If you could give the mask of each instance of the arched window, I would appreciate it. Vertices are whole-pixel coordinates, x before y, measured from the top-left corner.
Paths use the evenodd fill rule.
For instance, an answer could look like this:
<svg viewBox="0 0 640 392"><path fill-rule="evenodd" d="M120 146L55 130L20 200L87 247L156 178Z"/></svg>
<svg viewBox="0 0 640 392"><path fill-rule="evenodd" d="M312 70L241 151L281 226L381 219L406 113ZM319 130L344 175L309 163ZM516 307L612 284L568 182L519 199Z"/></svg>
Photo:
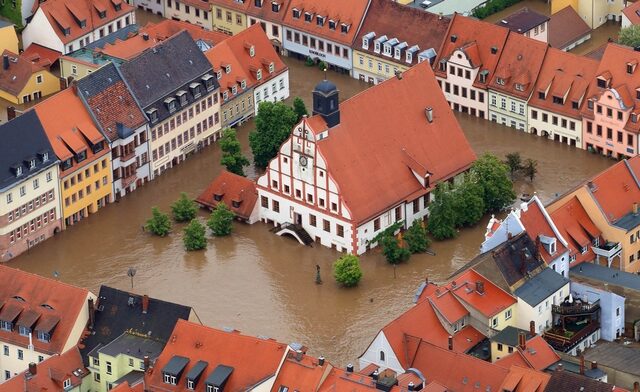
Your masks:
<svg viewBox="0 0 640 392"><path fill-rule="evenodd" d="M384 351L380 351L379 355L380 359L380 361L385 361L385 355Z"/></svg>

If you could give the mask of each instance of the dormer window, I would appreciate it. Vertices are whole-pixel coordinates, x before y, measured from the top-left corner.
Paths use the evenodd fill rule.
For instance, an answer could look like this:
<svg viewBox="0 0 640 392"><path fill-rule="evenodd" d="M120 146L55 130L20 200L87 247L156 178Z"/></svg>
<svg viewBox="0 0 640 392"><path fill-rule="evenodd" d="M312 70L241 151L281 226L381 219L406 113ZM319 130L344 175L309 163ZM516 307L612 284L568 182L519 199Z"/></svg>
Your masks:
<svg viewBox="0 0 640 392"><path fill-rule="evenodd" d="M336 21L332 20L329 20L329 29L332 30L336 30Z"/></svg>
<svg viewBox="0 0 640 392"><path fill-rule="evenodd" d="M381 43L379 42L375 42L374 49L374 50L376 53L380 53L381 47Z"/></svg>
<svg viewBox="0 0 640 392"><path fill-rule="evenodd" d="M158 121L157 112L157 110L156 109L152 109L146 112L146 113L151 123L154 123Z"/></svg>
<svg viewBox="0 0 640 392"><path fill-rule="evenodd" d="M30 332L31 334L31 329L27 327L23 326L19 326L19 334L22 336L29 336Z"/></svg>
<svg viewBox="0 0 640 392"><path fill-rule="evenodd" d="M572 109L576 110L579 109L579 102L577 101L572 101Z"/></svg>
<svg viewBox="0 0 640 392"><path fill-rule="evenodd" d="M106 11L102 10L103 11L98 11L99 18L102 19L106 18Z"/></svg>
<svg viewBox="0 0 640 392"><path fill-rule="evenodd" d="M299 19L300 17L300 10L299 10L295 8L292 10L292 14L293 18Z"/></svg>
<svg viewBox="0 0 640 392"><path fill-rule="evenodd" d="M631 116L631 120L633 123L637 123L637 121L638 115L636 113L632 113Z"/></svg>
<svg viewBox="0 0 640 392"><path fill-rule="evenodd" d="M48 152L44 152L42 155L42 162L47 162L49 159L49 154Z"/></svg>
<svg viewBox="0 0 640 392"><path fill-rule="evenodd" d="M581 249L581 253L583 254L587 253L588 249L588 247L586 246L582 246Z"/></svg>
<svg viewBox="0 0 640 392"><path fill-rule="evenodd" d="M256 7L261 8L262 6L262 0L254 0L254 3Z"/></svg>
<svg viewBox="0 0 640 392"><path fill-rule="evenodd" d="M231 72L231 65L226 65L225 68L225 73L228 74Z"/></svg>
<svg viewBox="0 0 640 392"><path fill-rule="evenodd" d="M561 106L564 102L563 98L558 96L553 95L553 103L556 104L561 104Z"/></svg>
<svg viewBox="0 0 640 392"><path fill-rule="evenodd" d="M269 65L269 72L270 74L274 72L275 68L274 64L272 61Z"/></svg>
<svg viewBox="0 0 640 392"><path fill-rule="evenodd" d="M46 342L50 342L51 338L51 334L43 331L37 331L37 338L39 341Z"/></svg>
<svg viewBox="0 0 640 392"><path fill-rule="evenodd" d="M29 170L31 170L35 169L36 165L36 160L34 159L30 159L29 162Z"/></svg>
<svg viewBox="0 0 640 392"><path fill-rule="evenodd" d="M237 94L237 86L233 85L231 90L233 95Z"/></svg>
<svg viewBox="0 0 640 392"><path fill-rule="evenodd" d="M222 72L223 71L220 70L216 71L216 76L217 80L220 80L222 77Z"/></svg>
<svg viewBox="0 0 640 392"><path fill-rule="evenodd" d="M176 101L174 98L169 98L165 100L165 103L169 112L169 113L173 113L177 110L177 106Z"/></svg>
<svg viewBox="0 0 640 392"><path fill-rule="evenodd" d="M313 15L311 13L307 12L305 12L305 16L304 18L305 22L311 22L312 18Z"/></svg>
<svg viewBox="0 0 640 392"><path fill-rule="evenodd" d="M121 3L116 4L114 5L115 11L121 11Z"/></svg>
<svg viewBox="0 0 640 392"><path fill-rule="evenodd" d="M369 48L369 39L367 37L363 37L362 46L363 49L368 50Z"/></svg>
<svg viewBox="0 0 640 392"><path fill-rule="evenodd" d="M487 78L489 74L489 71L487 70L482 70L479 75L479 79L480 83L485 83L487 82Z"/></svg>
<svg viewBox="0 0 640 392"><path fill-rule="evenodd" d="M391 56L392 51L392 47L391 45L385 44L384 47L384 55Z"/></svg>
<svg viewBox="0 0 640 392"><path fill-rule="evenodd" d="M70 388L71 386L71 380L72 379L68 378L63 381L63 387L65 390Z"/></svg>
<svg viewBox="0 0 640 392"><path fill-rule="evenodd" d="M626 69L628 74L633 74L635 70L637 65L637 61L631 61L633 62L628 62L626 65Z"/></svg>
<svg viewBox="0 0 640 392"><path fill-rule="evenodd" d="M187 99L186 92L184 91L179 91L177 94L181 107L187 104Z"/></svg>
<svg viewBox="0 0 640 392"><path fill-rule="evenodd" d="M441 59L439 63L439 70L443 72L446 72L447 67L447 63L445 59Z"/></svg>
<svg viewBox="0 0 640 392"><path fill-rule="evenodd" d="M319 26L324 26L325 21L325 17L321 16L318 15L316 18L316 24Z"/></svg>
<svg viewBox="0 0 640 392"><path fill-rule="evenodd" d="M13 329L13 323L8 321L0 320L0 330L7 331L11 332Z"/></svg>
<svg viewBox="0 0 640 392"><path fill-rule="evenodd" d="M597 87L602 88L607 88L608 86L608 79L605 79L605 78L601 76L597 78Z"/></svg>
<svg viewBox="0 0 640 392"><path fill-rule="evenodd" d="M228 91L224 91L223 94L223 100L226 101L228 100Z"/></svg>
<svg viewBox="0 0 640 392"><path fill-rule="evenodd" d="M394 51L394 58L396 59L400 59L401 55L401 49L397 48Z"/></svg>
<svg viewBox="0 0 640 392"><path fill-rule="evenodd" d="M345 34L349 32L350 28L350 25L343 23L341 25L341 33Z"/></svg>
<svg viewBox="0 0 640 392"><path fill-rule="evenodd" d="M518 92L519 91L523 92L524 90L524 85L517 83L515 84L515 88Z"/></svg>
<svg viewBox="0 0 640 392"><path fill-rule="evenodd" d="M505 80L502 78L498 77L496 80L496 83L499 85L504 86L505 84Z"/></svg>
<svg viewBox="0 0 640 392"><path fill-rule="evenodd" d="M241 83L241 89L243 89L243 91L246 87L246 80L242 80Z"/></svg>
<svg viewBox="0 0 640 392"><path fill-rule="evenodd" d="M273 3L272 1L272 12L277 12L275 13L279 12L280 8L280 4L274 1Z"/></svg>
<svg viewBox="0 0 640 392"><path fill-rule="evenodd" d="M408 63L412 63L413 59L412 60L413 53L409 51L407 51L406 54L406 62ZM446 67L446 62L445 65Z"/></svg>
<svg viewBox="0 0 640 392"><path fill-rule="evenodd" d="M538 98L542 100L545 100L546 98L546 93L543 91L539 91L538 94Z"/></svg>
<svg viewBox="0 0 640 392"><path fill-rule="evenodd" d="M68 169L72 167L72 158L70 158L62 162L61 163L61 168L63 171Z"/></svg>
<svg viewBox="0 0 640 392"><path fill-rule="evenodd" d="M250 57L254 57L255 55L255 48L252 44L249 49L249 51Z"/></svg>
<svg viewBox="0 0 640 392"><path fill-rule="evenodd" d="M63 29L63 34L66 36L70 35L70 27L67 27Z"/></svg>
<svg viewBox="0 0 640 392"><path fill-rule="evenodd" d="M79 163L85 160L86 160L87 156L86 150L83 150L75 155L76 164L77 163Z"/></svg>
<svg viewBox="0 0 640 392"><path fill-rule="evenodd" d="M207 74L202 79L204 83L206 90L209 91L213 88L213 78L211 75Z"/></svg>
<svg viewBox="0 0 640 392"><path fill-rule="evenodd" d="M103 150L104 148L104 142L102 141L100 141L92 145L92 152L95 154Z"/></svg>
<svg viewBox="0 0 640 392"><path fill-rule="evenodd" d="M240 202L238 201L234 201L236 200L232 201L232 207L237 209L238 208L240 207Z"/></svg>
<svg viewBox="0 0 640 392"><path fill-rule="evenodd" d="M256 78L257 80L261 80L262 78L262 70L260 69L258 69L256 73Z"/></svg>

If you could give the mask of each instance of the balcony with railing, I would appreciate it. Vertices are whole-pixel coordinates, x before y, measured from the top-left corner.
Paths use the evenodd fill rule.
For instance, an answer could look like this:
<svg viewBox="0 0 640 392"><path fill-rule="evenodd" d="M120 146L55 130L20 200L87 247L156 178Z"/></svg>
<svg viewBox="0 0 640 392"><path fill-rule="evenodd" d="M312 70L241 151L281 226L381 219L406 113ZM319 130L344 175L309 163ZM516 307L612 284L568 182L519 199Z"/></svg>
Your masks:
<svg viewBox="0 0 640 392"><path fill-rule="evenodd" d="M603 244L597 246L593 246L592 249L597 256L604 257L610 260L614 257L620 255L622 248L621 244L617 242L612 242L608 241Z"/></svg>
<svg viewBox="0 0 640 392"><path fill-rule="evenodd" d="M588 315L596 313L600 308L600 304L599 300L590 303L588 302L584 302L576 299L573 303L565 303L558 305L552 305L552 312L559 315L571 315L575 316L584 315Z"/></svg>
<svg viewBox="0 0 640 392"><path fill-rule="evenodd" d="M599 329L601 324L597 321L591 321L581 325L576 323L572 324L567 324L564 328L561 326L556 326L545 332L543 336L546 341L555 349L562 352L568 352Z"/></svg>

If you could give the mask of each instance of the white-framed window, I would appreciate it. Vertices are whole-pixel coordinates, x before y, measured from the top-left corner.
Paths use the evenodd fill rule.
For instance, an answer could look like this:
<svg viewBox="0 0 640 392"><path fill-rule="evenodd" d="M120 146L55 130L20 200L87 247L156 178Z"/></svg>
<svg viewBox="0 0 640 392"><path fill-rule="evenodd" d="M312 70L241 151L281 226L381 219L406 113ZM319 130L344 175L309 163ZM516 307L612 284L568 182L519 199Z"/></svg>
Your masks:
<svg viewBox="0 0 640 392"><path fill-rule="evenodd" d="M274 63L272 61L269 65L269 73L273 73L275 69Z"/></svg>
<svg viewBox="0 0 640 392"><path fill-rule="evenodd" d="M38 189L39 187L39 179L34 179L33 182L33 189Z"/></svg>
<svg viewBox="0 0 640 392"><path fill-rule="evenodd" d="M229 74L231 71L231 65L226 65L225 68L225 73Z"/></svg>
<svg viewBox="0 0 640 392"><path fill-rule="evenodd" d="M509 320L512 316L512 311L511 309L507 309L509 310L505 311L504 316L505 316L505 320Z"/></svg>
<svg viewBox="0 0 640 392"><path fill-rule="evenodd" d="M26 194L26 188L23 184L23 186L21 186L19 192L20 192L20 196L25 196Z"/></svg>
<svg viewBox="0 0 640 392"><path fill-rule="evenodd" d="M492 328L497 328L498 324L498 317L494 317L491 322L491 324Z"/></svg>
<svg viewBox="0 0 640 392"><path fill-rule="evenodd" d="M63 388L66 389L70 388L71 386L71 382L70 378L68 378L63 381Z"/></svg>
<svg viewBox="0 0 640 392"><path fill-rule="evenodd" d="M41 84L43 81L43 76L41 75L37 75L36 78L36 82L37 84Z"/></svg>
<svg viewBox="0 0 640 392"><path fill-rule="evenodd" d="M257 80L261 80L262 78L262 70L260 69L258 69L256 73L256 78Z"/></svg>
<svg viewBox="0 0 640 392"><path fill-rule="evenodd" d="M10 193L9 192L6 196L6 203L8 204L12 203L12 194Z"/></svg>

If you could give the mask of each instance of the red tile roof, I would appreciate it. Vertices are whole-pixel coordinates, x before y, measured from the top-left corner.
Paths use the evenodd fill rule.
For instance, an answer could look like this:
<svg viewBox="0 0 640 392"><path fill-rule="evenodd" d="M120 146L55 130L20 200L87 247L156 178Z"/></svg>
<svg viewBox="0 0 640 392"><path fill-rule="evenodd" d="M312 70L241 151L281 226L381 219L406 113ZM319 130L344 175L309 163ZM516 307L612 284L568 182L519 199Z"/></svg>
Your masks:
<svg viewBox="0 0 640 392"><path fill-rule="evenodd" d="M428 298L435 310L437 310L448 322L452 324L458 321L469 313L465 307L459 302L451 292L448 290L441 294L434 294Z"/></svg>
<svg viewBox="0 0 640 392"><path fill-rule="evenodd" d="M453 391L483 391L487 390L496 391L501 391L500 386L507 376L507 369L469 355L445 349L423 341L419 346L412 366L419 370L427 380L436 382Z"/></svg>
<svg viewBox="0 0 640 392"><path fill-rule="evenodd" d="M548 384L551 377L549 374L543 372L512 365L508 374L499 390L500 391L523 392L544 392Z"/></svg>
<svg viewBox="0 0 640 392"><path fill-rule="evenodd" d="M517 350L512 353L506 356L500 358L493 363L503 367L506 369L508 369L515 365L527 368L531 368L531 365L527 361L521 351Z"/></svg>
<svg viewBox="0 0 640 392"><path fill-rule="evenodd" d="M178 320L173 332L162 353L155 362L153 370L145 375L145 386L148 391L162 391L167 392L188 391L185 377L198 361L204 361L208 363L194 390L200 392L206 391L205 381L218 365L224 365L234 368L226 384L225 390L234 391L246 390L263 382L275 374L286 353L287 345L270 339L263 339L242 335L236 331L230 332L223 331L182 320ZM162 370L174 356L179 356L189 359L181 378L177 380L177 385L164 384Z"/></svg>
<svg viewBox="0 0 640 392"><path fill-rule="evenodd" d="M132 387L126 380L124 383L119 384L112 389L111 390L111 391L116 392L143 392L144 390L144 384L141 382Z"/></svg>
<svg viewBox="0 0 640 392"><path fill-rule="evenodd" d="M318 390L318 392L336 392L340 391L351 392L364 392L368 391L373 392L379 391L376 387L376 383L372 378L356 373L351 373L347 372L343 369L336 368L332 368L324 381ZM396 386L389 391L392 392L400 392L400 387Z"/></svg>
<svg viewBox="0 0 640 392"><path fill-rule="evenodd" d="M454 293L456 297L469 306L474 308L486 317L491 317L503 311L517 302L515 298L497 286L473 269L469 269L456 277L453 281L449 282L446 287ZM480 294L475 290L476 282L482 282L484 285L484 293Z"/></svg>
<svg viewBox="0 0 640 392"><path fill-rule="evenodd" d="M640 155L627 160L621 161L599 174L591 180L591 193L599 205L607 220L611 223L615 223L619 219L632 211L633 203L640 201L640 185L636 181L640 174L636 169L632 174L631 167L637 169L640 164ZM586 185L589 189L589 184Z"/></svg>
<svg viewBox="0 0 640 392"><path fill-rule="evenodd" d="M585 106L587 89L597 70L598 62L592 59L565 52L558 49L549 48L547 52L539 74L537 83L529 101L529 106L546 110L581 120L580 113L580 108ZM566 97L563 104L553 103L553 96ZM549 90L545 99L541 99L538 94ZM573 108L573 102L577 102L578 108Z"/></svg>
<svg viewBox="0 0 640 392"><path fill-rule="evenodd" d="M550 218L536 195L527 205L527 211L522 210L520 219L525 228L530 238L536 240L542 235L552 238L556 238L556 251L553 255L549 254L546 247L539 241L537 241L537 248L544 261L548 264L561 254L565 252L567 249L552 227L553 222L548 221Z"/></svg>
<svg viewBox="0 0 640 392"><path fill-rule="evenodd" d="M505 46L506 41L510 31L505 28L457 14L454 14L449 30L438 53L436 64L436 75L446 78L447 73L439 70L438 64L441 59L449 59L456 50L461 49L467 56L470 60L474 68L479 67L481 71L485 70L489 72L486 83L481 83L478 75L474 84L476 87L485 88L493 76L500 57ZM494 48L496 53L491 53Z"/></svg>
<svg viewBox="0 0 640 392"><path fill-rule="evenodd" d="M221 98L224 91L228 92L229 100L233 99L232 87L236 86L238 95L254 87L265 83L288 69L275 50L267 36L259 24L256 24L227 39L205 52L206 57L212 65L214 72L221 71L222 76L219 80ZM225 65L231 65L231 72L226 74ZM272 62L275 70L270 74L269 66ZM242 80L246 81L246 88L242 90L241 85ZM257 80L257 70L261 70L261 79ZM250 47L254 47L254 56L250 55Z"/></svg>
<svg viewBox="0 0 640 392"><path fill-rule="evenodd" d="M104 146L104 149L96 154L93 153L88 140L92 143L105 142L105 138L96 127L91 116L73 88L68 88L36 105L33 109L37 114L58 159L63 161L71 158L79 152L86 151L87 158L79 163L74 163L72 169L79 166L84 166L109 152L108 146ZM62 177L74 170L68 169L66 174L61 172Z"/></svg>
<svg viewBox="0 0 640 392"><path fill-rule="evenodd" d="M489 85L491 89L525 100L528 100L535 85L548 47L546 43L526 37L520 34L509 34L494 74ZM499 78L501 83L497 83Z"/></svg>
<svg viewBox="0 0 640 392"><path fill-rule="evenodd" d="M582 19L572 6L568 6L552 15L549 21L548 32L548 42L551 47L561 50L586 36L591 33L591 29L587 23Z"/></svg>
<svg viewBox="0 0 640 392"><path fill-rule="evenodd" d="M640 116L640 100L637 99L636 89L640 89L640 69L637 65L640 61L640 52L636 52L631 48L613 43L609 43L606 48L595 75L596 79L592 77L586 99L599 99L605 91L614 90L618 95L617 99L622 102L626 108L631 108L632 113ZM624 128L628 131L638 133L640 130L640 122L632 122L630 116ZM582 115L590 119L594 118L594 110L585 105L582 110ZM600 88L597 84L597 77L603 77L608 80L608 88ZM631 74L627 73L627 64L634 64L634 70Z"/></svg>
<svg viewBox="0 0 640 392"><path fill-rule="evenodd" d="M201 205L212 209L216 207L219 202L215 198L216 194L220 196L222 201L239 217L243 219L249 219L257 200L257 192L255 182L239 175L223 170L209 185L196 200ZM233 206L235 203L239 203L238 207Z"/></svg>
<svg viewBox="0 0 640 392"><path fill-rule="evenodd" d="M57 354L36 365L36 374L32 375L28 370L17 375L2 384L0 387L1 392L17 392L34 391L63 392L69 390L63 386L64 381L69 379L72 387L78 387L81 383L83 377L89 376L89 371L85 368L79 350L74 346L61 355Z"/></svg>
<svg viewBox="0 0 640 392"><path fill-rule="evenodd" d="M110 23L123 16L134 11L132 6L123 1L117 0L93 0L85 1L63 0L46 0L39 3L39 7L44 13L57 36L64 44L68 43L83 36L100 27ZM104 18L100 17L99 10L107 12ZM83 21L86 23L85 27L80 27L79 21ZM70 32L67 36L63 33L67 27ZM117 3L121 7L118 12L115 7Z"/></svg>
<svg viewBox="0 0 640 392"><path fill-rule="evenodd" d="M326 39L349 46L353 43L359 28L366 13L370 0L324 0L320 2L313 0L291 0L289 7L284 18L284 26L311 34L316 37L320 37ZM316 22L316 16L321 16L325 17L325 22L323 26L319 26ZM312 22L306 22L305 18L305 12L312 13ZM300 10L300 18L293 18L293 9ZM334 31L329 28L329 21L336 21L336 27ZM341 32L342 24L348 25L348 33Z"/></svg>
<svg viewBox="0 0 640 392"><path fill-rule="evenodd" d="M636 1L636 2L630 4L625 8L621 11L625 15L632 25L640 24L640 2Z"/></svg>
<svg viewBox="0 0 640 392"><path fill-rule="evenodd" d="M327 163L330 176L339 186L341 195L355 222L364 223L400 202L427 192L409 168L406 158L408 154L430 173L429 180L432 186L441 181L451 178L469 168L476 157L449 106L442 94L423 94L424 91L438 91L438 85L428 62L422 62L403 73L401 80L395 77L340 103L340 124L330 129L327 137L317 142L317 147ZM327 125L321 115L316 115L307 120L308 126L317 134L327 130ZM425 108L432 108L432 122L427 121ZM393 134L389 134L390 129L394 130Z"/></svg>
<svg viewBox="0 0 640 392"><path fill-rule="evenodd" d="M318 359L301 353L300 354L290 351L281 366L273 385L272 392L280 392L282 387L286 387L290 391L316 391L326 376L326 372L330 370L333 366L326 360L323 366L319 365Z"/></svg>
<svg viewBox="0 0 640 392"><path fill-rule="evenodd" d="M594 238L599 238L600 242L604 241L599 230L588 215L577 197L573 196L572 198L554 211L550 215L556 226L568 244L570 255L575 256L575 260L571 264L572 267L585 261L590 261L594 259L595 255L592 249L591 244ZM582 253L582 247L587 247L587 253Z"/></svg>
<svg viewBox="0 0 640 392"><path fill-rule="evenodd" d="M561 359L559 355L555 351L539 334L526 342L526 347L523 351L519 346L518 349L533 369L542 371Z"/></svg>
<svg viewBox="0 0 640 392"><path fill-rule="evenodd" d="M393 1L383 0L372 0L359 33L353 44L353 49L382 57L382 55L374 51L375 46L371 39L369 45L369 49L363 49L362 44L363 37L372 32L376 33L376 38L386 35L390 39L397 38L399 44L406 42L406 50L417 44L420 50L412 56L412 63L406 63L406 52L402 51L400 60L390 57L386 58L406 66L418 64L418 53L431 48L436 52L440 47L445 36L450 22L450 18L428 12L421 9L406 6ZM420 25L420 30L414 27Z"/></svg>
<svg viewBox="0 0 640 392"><path fill-rule="evenodd" d="M61 57L61 53L57 51L40 45L36 43L32 43L29 47L22 52L21 56L30 59L38 58L41 60L47 60L51 65Z"/></svg>
<svg viewBox="0 0 640 392"><path fill-rule="evenodd" d="M5 49L1 56L9 56L9 68L5 70L3 67L0 71L0 90L8 93L16 97L26 86L33 74L42 71L48 71L51 64L48 60L32 54L27 56L23 55L18 55ZM22 99L22 97L17 98Z"/></svg>
<svg viewBox="0 0 640 392"><path fill-rule="evenodd" d="M213 47L230 36L214 31L210 31L187 22L171 20L164 20L156 24L149 23L145 27L141 28L137 34L123 41L117 40L113 43L108 43L101 49L96 50L107 55L122 59L130 59L140 54L146 49L150 48L163 41L179 33L185 29L194 40L201 40Z"/></svg>
<svg viewBox="0 0 640 392"><path fill-rule="evenodd" d="M37 339L37 335L33 335L32 341L36 351L49 354L60 354L69 343L75 344L77 342L69 342L71 333L80 315L89 311L86 302L89 294L88 290L63 283L58 281L8 267L0 265L0 297L0 319L15 322L29 311L33 311L37 318L31 317L30 327L34 330L52 330L50 342L44 342ZM0 341L8 342L26 348L29 344L29 337L19 335L18 327L14 325L14 330L11 332L0 330Z"/></svg>
<svg viewBox="0 0 640 392"><path fill-rule="evenodd" d="M271 0L262 0L262 6L257 8L255 1L247 1L246 10L247 15L256 17L268 21L278 24L282 24L283 19L288 11L291 0L279 0L275 1ZM274 3L279 5L279 10L276 12L273 11L272 6Z"/></svg>

